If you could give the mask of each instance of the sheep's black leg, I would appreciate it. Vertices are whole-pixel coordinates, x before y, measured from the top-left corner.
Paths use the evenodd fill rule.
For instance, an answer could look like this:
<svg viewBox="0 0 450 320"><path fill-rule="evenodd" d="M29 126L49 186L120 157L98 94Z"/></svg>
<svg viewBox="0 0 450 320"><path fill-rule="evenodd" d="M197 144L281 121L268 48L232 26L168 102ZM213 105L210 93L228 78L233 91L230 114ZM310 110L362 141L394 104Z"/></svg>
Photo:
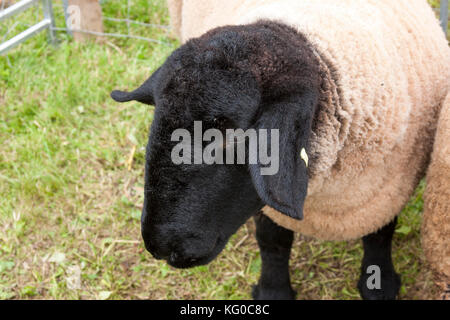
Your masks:
<svg viewBox="0 0 450 320"><path fill-rule="evenodd" d="M399 275L395 272L391 255L392 239L397 221L397 219L381 229L377 232L366 236L363 239L364 255L361 268L361 276L358 283L358 288L362 298L368 300L391 300L396 298L400 288L401 283Z"/></svg>
<svg viewBox="0 0 450 320"><path fill-rule="evenodd" d="M295 293L291 288L289 272L289 261L291 248L293 240L293 232L277 225L268 217L260 213L255 217L256 227L256 236L260 250L262 262L262 266L261 275L258 284L253 287L252 295L255 300L282 300L295 299Z"/></svg>

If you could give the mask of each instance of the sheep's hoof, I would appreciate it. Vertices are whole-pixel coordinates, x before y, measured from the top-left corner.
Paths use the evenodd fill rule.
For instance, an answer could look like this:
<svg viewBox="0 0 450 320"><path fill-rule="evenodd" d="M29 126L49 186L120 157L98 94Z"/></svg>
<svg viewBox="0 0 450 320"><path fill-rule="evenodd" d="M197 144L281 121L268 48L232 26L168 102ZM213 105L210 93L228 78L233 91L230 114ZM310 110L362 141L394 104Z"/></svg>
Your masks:
<svg viewBox="0 0 450 320"><path fill-rule="evenodd" d="M369 289L367 285L367 281L370 275L362 274L358 282L358 286L357 286L361 296L363 300L394 300L397 298L401 284L400 276L393 271L385 275L381 276L381 289Z"/></svg>
<svg viewBox="0 0 450 320"><path fill-rule="evenodd" d="M259 284L257 285L253 285L252 288L252 296L254 300L295 300L296 298L296 292L289 287L288 288L272 289L268 289L262 288Z"/></svg>

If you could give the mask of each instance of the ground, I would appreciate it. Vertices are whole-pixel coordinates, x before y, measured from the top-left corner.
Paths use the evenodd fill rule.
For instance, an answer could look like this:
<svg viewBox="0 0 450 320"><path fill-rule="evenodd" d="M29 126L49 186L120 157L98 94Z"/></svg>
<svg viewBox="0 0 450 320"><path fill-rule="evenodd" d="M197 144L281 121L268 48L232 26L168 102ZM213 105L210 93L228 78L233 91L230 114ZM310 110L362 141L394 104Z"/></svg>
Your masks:
<svg viewBox="0 0 450 320"><path fill-rule="evenodd" d="M0 299L250 299L251 285L258 280L261 261L254 235L254 223L250 221L233 237L222 254L211 265L185 270L178 270L152 258L145 250L140 235L139 223L143 189L144 150L154 108L136 103L118 104L109 98L109 92L116 88L135 88L155 70L179 43L169 37L165 29L129 26L133 33L156 39L163 43L149 43L141 40L108 38L100 43L75 44L64 32L58 33L59 41L57 48L47 44L45 33L30 39L5 57L0 57L0 238ZM310 240L297 236L291 260L292 283L300 299L359 299L356 287L362 255L361 241L325 242ZM421 222L423 183L401 214L394 241L394 260L396 268L402 277L401 299L428 299L434 296L434 288L420 246L419 228ZM168 25L168 19L164 1L134 0L130 11L131 19L157 24ZM120 18L126 17L126 1L103 1L104 16ZM127 24L105 20L106 31L127 33ZM31 21L35 14L33 10L20 15L21 21ZM59 27L62 20L61 8L55 5ZM0 26L1 36L14 21ZM17 24L16 32L25 26Z"/></svg>

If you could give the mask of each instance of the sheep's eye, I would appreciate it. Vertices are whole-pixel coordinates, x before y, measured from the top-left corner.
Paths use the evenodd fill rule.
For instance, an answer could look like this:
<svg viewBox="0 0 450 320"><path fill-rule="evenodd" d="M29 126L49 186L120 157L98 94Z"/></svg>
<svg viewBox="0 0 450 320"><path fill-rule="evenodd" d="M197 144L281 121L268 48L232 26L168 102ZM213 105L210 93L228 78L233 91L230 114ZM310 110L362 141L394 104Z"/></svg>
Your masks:
<svg viewBox="0 0 450 320"><path fill-rule="evenodd" d="M223 131L229 128L232 128L232 122L228 119L224 117L214 117L212 123L213 121L213 127Z"/></svg>

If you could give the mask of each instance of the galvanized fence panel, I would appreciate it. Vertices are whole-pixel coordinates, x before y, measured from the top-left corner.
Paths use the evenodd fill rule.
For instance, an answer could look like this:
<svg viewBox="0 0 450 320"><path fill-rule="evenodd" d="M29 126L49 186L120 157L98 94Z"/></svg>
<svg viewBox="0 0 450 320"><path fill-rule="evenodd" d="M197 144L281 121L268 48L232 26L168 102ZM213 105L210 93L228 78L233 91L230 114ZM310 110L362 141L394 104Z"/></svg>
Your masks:
<svg viewBox="0 0 450 320"><path fill-rule="evenodd" d="M56 41L56 37L54 31L54 20L51 0L22 0L1 11L0 12L0 22L17 14L27 9L38 2L42 3L44 15L44 19L30 27L24 31L10 39L0 44L0 55L5 54L5 53L34 35L44 30L48 30L49 40L52 44Z"/></svg>

